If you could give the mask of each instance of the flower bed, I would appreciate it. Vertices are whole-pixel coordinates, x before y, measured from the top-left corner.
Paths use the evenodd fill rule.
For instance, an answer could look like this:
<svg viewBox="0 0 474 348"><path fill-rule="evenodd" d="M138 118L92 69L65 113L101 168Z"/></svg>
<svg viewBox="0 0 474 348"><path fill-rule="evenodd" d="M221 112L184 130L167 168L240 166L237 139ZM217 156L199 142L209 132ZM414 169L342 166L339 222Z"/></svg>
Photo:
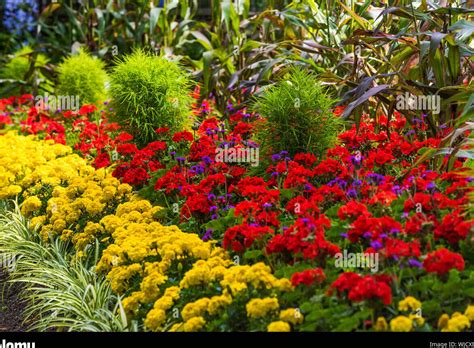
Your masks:
<svg viewBox="0 0 474 348"><path fill-rule="evenodd" d="M358 132L355 126L339 134L339 143L320 160L310 153L299 153L292 157L283 151L263 160L257 169L249 163L224 163L216 160L216 149L230 146L235 148L258 147L252 140L252 132L260 121L258 116L229 107L229 118L219 119L208 102L195 106L195 120L200 124L196 129L172 134L166 129L157 129L159 140L139 149L131 136L107 121L107 114L85 106L77 114L49 115L32 107L27 96L20 100L2 101L3 108L12 111L5 123L9 129L21 123L21 131L62 142L74 135L76 151L91 160L96 169L66 146L9 133L2 135L0 197L6 199L18 196L23 212L45 240L57 236L72 243L80 257L92 244L99 243L102 256L96 270L106 274L115 292L122 296L127 315L148 330L221 331L241 330L302 331L325 330L459 331L468 330L474 317L471 304L474 296L473 249L473 223L468 196L473 191L472 182L461 161L456 161L452 172L438 173L430 169L430 163L422 161L423 152L438 147L441 138L448 130L440 131L439 138L425 138L423 121L409 125L396 113L391 120L381 117L382 128L364 117ZM370 268L336 261L342 253L372 255L377 262ZM165 208L154 207L150 200Z"/></svg>

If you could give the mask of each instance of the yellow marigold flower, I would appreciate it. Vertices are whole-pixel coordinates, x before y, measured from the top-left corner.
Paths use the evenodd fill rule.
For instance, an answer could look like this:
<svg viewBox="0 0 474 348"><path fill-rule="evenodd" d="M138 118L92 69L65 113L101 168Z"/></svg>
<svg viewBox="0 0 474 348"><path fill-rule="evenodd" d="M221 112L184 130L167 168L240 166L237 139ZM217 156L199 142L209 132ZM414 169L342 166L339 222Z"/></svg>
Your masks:
<svg viewBox="0 0 474 348"><path fill-rule="evenodd" d="M204 318L199 316L200 317L194 317L183 323L183 331L186 332L196 332L201 330L204 326L206 322L205 322Z"/></svg>
<svg viewBox="0 0 474 348"><path fill-rule="evenodd" d="M248 317L253 318L260 318L268 315L272 312L279 310L279 304L277 298L264 298L262 299L253 299L249 301L246 305L246 309Z"/></svg>
<svg viewBox="0 0 474 348"><path fill-rule="evenodd" d="M290 308L288 309L282 310L280 313L279 318L284 321L290 323L294 325L300 324L304 321L304 317L301 313L299 309Z"/></svg>
<svg viewBox="0 0 474 348"><path fill-rule="evenodd" d="M390 321L390 327L391 331L396 332L408 332L412 330L413 326L412 320L409 318L405 316L398 316Z"/></svg>
<svg viewBox="0 0 474 348"><path fill-rule="evenodd" d="M121 195L130 194L128 193L132 192L132 187L130 185L126 184L120 184L117 189L118 193Z"/></svg>
<svg viewBox="0 0 474 348"><path fill-rule="evenodd" d="M43 216L33 217L30 221L30 226L34 227L32 228L34 229L38 228L45 223L46 219L46 216L42 215Z"/></svg>
<svg viewBox="0 0 474 348"><path fill-rule="evenodd" d="M128 284L128 280L134 276L142 272L142 266L136 263L128 266L121 266L113 268L106 277L111 281L111 286L113 291L120 294L127 290Z"/></svg>
<svg viewBox="0 0 474 348"><path fill-rule="evenodd" d="M195 317L199 317L205 314L207 311L210 302L210 298L202 298L198 300L187 304L186 304L183 309L181 314L183 318L183 320L188 321L192 318Z"/></svg>
<svg viewBox="0 0 474 348"><path fill-rule="evenodd" d="M123 299L122 303L124 308L125 312L130 316L134 315L138 309L140 305L140 301L142 300L142 296L141 292L133 292L131 295Z"/></svg>
<svg viewBox="0 0 474 348"><path fill-rule="evenodd" d="M166 314L164 310L153 308L153 309L149 311L145 319L144 324L149 330L154 331L160 331L164 322L166 321Z"/></svg>
<svg viewBox="0 0 474 348"><path fill-rule="evenodd" d="M423 317L416 314L410 314L409 317L416 325L418 327L424 326L425 320Z"/></svg>
<svg viewBox="0 0 474 348"><path fill-rule="evenodd" d="M388 324L385 318L383 317L378 317L375 324L374 329L377 331L387 331L388 329Z"/></svg>
<svg viewBox="0 0 474 348"><path fill-rule="evenodd" d="M444 314L439 317L437 325L439 329L443 329L447 328L449 320L449 316L448 314Z"/></svg>
<svg viewBox="0 0 474 348"><path fill-rule="evenodd" d="M460 332L470 328L471 326L470 320L469 320L467 316L466 316L459 313L456 315L452 315L451 319L449 319L446 327L442 329L442 331L447 332Z"/></svg>
<svg viewBox="0 0 474 348"><path fill-rule="evenodd" d="M277 321L270 323L267 327L267 331L270 332L290 332L291 330L290 326L287 322L283 321Z"/></svg>
<svg viewBox="0 0 474 348"><path fill-rule="evenodd" d="M464 313L464 314L470 321L474 321L474 305L468 305Z"/></svg>
<svg viewBox="0 0 474 348"><path fill-rule="evenodd" d="M217 296L213 296L210 300L207 311L211 315L215 315L219 313L222 309L222 308L227 306L231 304L232 302L232 298L229 294L225 294L223 295Z"/></svg>
<svg viewBox="0 0 474 348"><path fill-rule="evenodd" d="M399 302L398 309L401 311L414 311L421 308L421 302L419 301L415 298L411 296L407 296L405 299Z"/></svg>
<svg viewBox="0 0 474 348"><path fill-rule="evenodd" d="M42 204L41 200L36 196L29 196L23 203L21 209L21 213L26 216L30 216L33 212L37 211L41 208Z"/></svg>
<svg viewBox="0 0 474 348"><path fill-rule="evenodd" d="M66 227L66 221L61 219L59 219L55 221L53 225L53 230L58 233L61 233Z"/></svg>

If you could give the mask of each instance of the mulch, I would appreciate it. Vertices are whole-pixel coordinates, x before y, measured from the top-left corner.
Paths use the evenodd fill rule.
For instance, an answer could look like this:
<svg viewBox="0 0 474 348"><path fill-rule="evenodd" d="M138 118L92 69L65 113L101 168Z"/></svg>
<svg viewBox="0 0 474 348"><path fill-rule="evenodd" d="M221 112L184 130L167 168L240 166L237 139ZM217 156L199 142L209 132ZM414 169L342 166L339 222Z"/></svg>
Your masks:
<svg viewBox="0 0 474 348"><path fill-rule="evenodd" d="M8 274L5 270L0 268L0 332L25 332L28 328L28 324L24 322L24 314L23 314L27 304L24 300L20 299L18 295L21 289L21 284L17 283L8 283Z"/></svg>

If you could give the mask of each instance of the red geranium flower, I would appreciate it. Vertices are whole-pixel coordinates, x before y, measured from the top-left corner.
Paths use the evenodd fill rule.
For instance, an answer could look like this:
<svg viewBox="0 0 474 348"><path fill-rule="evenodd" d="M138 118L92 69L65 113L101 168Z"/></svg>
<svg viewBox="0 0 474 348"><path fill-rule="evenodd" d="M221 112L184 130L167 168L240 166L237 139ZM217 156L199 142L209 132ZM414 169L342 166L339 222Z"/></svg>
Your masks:
<svg viewBox="0 0 474 348"><path fill-rule="evenodd" d="M304 284L307 286L309 286L315 283L322 283L326 278L323 269L319 268L314 268L316 269L310 269L299 272L294 273L291 278L292 285L296 287L300 284Z"/></svg>
<svg viewBox="0 0 474 348"><path fill-rule="evenodd" d="M464 269L464 260L461 254L456 253L452 252L445 248L442 248L427 255L427 256L423 263L424 267L428 273L436 273L439 275L443 275L455 268L461 271Z"/></svg>

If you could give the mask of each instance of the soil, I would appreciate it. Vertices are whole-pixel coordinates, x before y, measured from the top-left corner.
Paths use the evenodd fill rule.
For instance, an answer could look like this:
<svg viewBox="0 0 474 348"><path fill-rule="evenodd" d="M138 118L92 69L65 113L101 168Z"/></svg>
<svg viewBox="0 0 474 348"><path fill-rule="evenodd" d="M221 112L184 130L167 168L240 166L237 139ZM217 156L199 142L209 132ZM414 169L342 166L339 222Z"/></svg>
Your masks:
<svg viewBox="0 0 474 348"><path fill-rule="evenodd" d="M22 332L28 330L28 324L24 322L24 316L23 314L27 304L24 300L20 299L18 295L21 289L21 284L17 283L8 283L8 274L5 270L0 268L0 332Z"/></svg>

